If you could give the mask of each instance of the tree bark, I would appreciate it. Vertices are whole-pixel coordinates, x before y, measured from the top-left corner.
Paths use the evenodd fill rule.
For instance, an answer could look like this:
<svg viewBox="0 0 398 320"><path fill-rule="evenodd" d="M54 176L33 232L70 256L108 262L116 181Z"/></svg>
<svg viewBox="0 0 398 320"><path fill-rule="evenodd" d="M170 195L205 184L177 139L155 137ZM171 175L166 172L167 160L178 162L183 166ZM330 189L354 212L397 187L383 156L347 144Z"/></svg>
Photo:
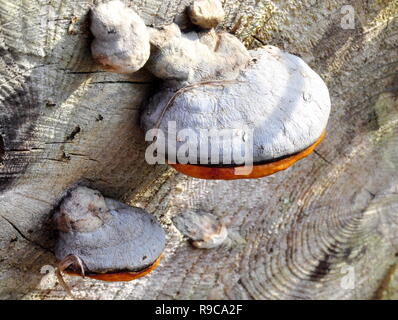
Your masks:
<svg viewBox="0 0 398 320"><path fill-rule="evenodd" d="M49 220L52 212L67 189L82 182L106 195L146 209L161 221L167 233L167 245L162 262L149 276L129 283L109 283L66 276L77 298L114 299L209 299L361 299L373 297L396 259L398 248L398 127L398 53L398 6L395 0L351 1L355 14L355 29L343 29L341 23L345 16L343 0L223 1L227 16L221 27L235 34L250 48L271 44L300 56L314 68L328 84L332 101L332 111L326 138L313 154L285 171L259 180L207 181L186 177L163 165L151 166L146 163L144 136L138 125L140 105L151 92L155 80L144 71L129 76L102 72L92 61L89 48L91 39L87 23L87 14L92 1L22 1L0 0L0 298L65 299L66 294L56 281L52 267L56 262L52 252L54 237ZM230 233L226 244L216 249L204 250L192 248L173 225L171 218L187 209L198 209L210 212L224 221ZM150 25L168 24L181 14L190 1L148 0L129 2Z"/></svg>

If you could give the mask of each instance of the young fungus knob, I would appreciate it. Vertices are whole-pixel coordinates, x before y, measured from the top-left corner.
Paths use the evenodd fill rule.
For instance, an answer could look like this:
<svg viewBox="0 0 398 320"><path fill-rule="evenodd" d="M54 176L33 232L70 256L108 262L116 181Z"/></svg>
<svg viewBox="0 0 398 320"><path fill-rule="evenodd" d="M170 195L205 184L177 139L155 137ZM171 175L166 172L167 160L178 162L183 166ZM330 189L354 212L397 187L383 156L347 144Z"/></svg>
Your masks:
<svg viewBox="0 0 398 320"><path fill-rule="evenodd" d="M240 70L250 62L250 56L243 44L235 37L225 32L218 33L213 30L205 32L194 32L182 33L176 24L172 24L158 29L150 29L151 44L155 47L153 51L146 67L149 71L157 77L166 80L166 86L171 86L177 88L202 81L218 79L232 79L237 77Z"/></svg>
<svg viewBox="0 0 398 320"><path fill-rule="evenodd" d="M216 27L219 23L223 21L225 16L225 13L223 9L221 1L217 0L195 0L188 10L190 19L192 23L201 27L205 29L210 29Z"/></svg>
<svg viewBox="0 0 398 320"><path fill-rule="evenodd" d="M91 9L90 20L90 29L95 38L91 45L91 49L93 57L105 70L120 73L132 73L142 68L147 61L150 54L149 34L144 22L136 13L133 9L127 7L120 1L111 1L106 3L102 3Z"/></svg>
<svg viewBox="0 0 398 320"><path fill-rule="evenodd" d="M59 234L55 249L55 255L60 261L58 272L60 283L67 287L61 276L61 272L64 271L69 274L86 276L92 278L107 281L129 281L144 276L156 267L165 246L165 233L159 224L151 215L139 208L131 207L125 204L109 198L104 198L98 191L83 187L77 187L64 198L54 217L55 224Z"/></svg>
<svg viewBox="0 0 398 320"><path fill-rule="evenodd" d="M224 224L219 221L216 217L209 213L198 211L188 211L173 218L173 221L177 229L184 235L189 238L192 245L198 248L205 249L211 249L220 246L226 239L228 235L228 231Z"/></svg>

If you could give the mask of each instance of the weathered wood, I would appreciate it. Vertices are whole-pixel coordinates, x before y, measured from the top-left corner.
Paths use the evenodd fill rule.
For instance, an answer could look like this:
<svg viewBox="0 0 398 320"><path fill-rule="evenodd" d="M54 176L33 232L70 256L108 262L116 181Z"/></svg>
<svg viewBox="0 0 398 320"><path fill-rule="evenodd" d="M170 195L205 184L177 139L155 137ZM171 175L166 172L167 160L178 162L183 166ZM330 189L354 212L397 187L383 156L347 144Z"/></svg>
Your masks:
<svg viewBox="0 0 398 320"><path fill-rule="evenodd" d="M64 299L67 295L57 283L51 268L55 261L51 251L53 237L48 220L50 213L67 188L81 181L110 197L116 197L145 208L160 219L167 231L168 241L165 255L158 268L147 277L128 283L105 283L89 279L67 278L74 292L80 298L118 299L185 298L325 299L372 298L397 253L398 161L397 47L398 11L396 1L381 0L372 2L353 1L356 15L356 29L347 30L340 27L342 0L318 1L245 1L225 0L224 5L227 15L222 27L236 34L250 49L266 42L302 56L327 82L332 96L332 111L326 138L314 154L288 170L260 180L220 181L203 181L182 176L163 166L150 166L145 163L143 135L138 126L139 105L150 93L152 79L144 71L130 76L101 72L93 62L89 51L90 35L87 28L87 12L92 1L20 1L0 0L0 297L5 298ZM192 248L172 224L171 218L188 208L206 210L223 219L229 231L229 241L218 249L204 250ZM170 23L191 1L160 1L150 0L131 3L150 26ZM355 271L355 289L345 287L347 271ZM39 272L50 270L48 276Z"/></svg>

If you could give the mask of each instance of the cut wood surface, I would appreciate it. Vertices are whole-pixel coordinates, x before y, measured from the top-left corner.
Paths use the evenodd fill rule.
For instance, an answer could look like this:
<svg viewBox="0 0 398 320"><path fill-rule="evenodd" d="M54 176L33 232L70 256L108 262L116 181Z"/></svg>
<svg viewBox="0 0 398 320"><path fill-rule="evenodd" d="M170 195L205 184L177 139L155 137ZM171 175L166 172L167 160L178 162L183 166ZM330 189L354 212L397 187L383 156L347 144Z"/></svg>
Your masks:
<svg viewBox="0 0 398 320"><path fill-rule="evenodd" d="M64 299L68 297L56 280L53 268L56 262L52 252L54 234L49 221L52 211L68 188L78 183L100 190L103 194L146 209L160 220L167 233L167 246L159 266L146 277L127 283L109 283L69 276L65 277L76 297L84 299L347 299L372 298L389 277L398 249L398 3L394 0L350 1L355 17L355 29L344 29L341 25L347 14L342 0L317 1L311 0L247 1L225 0L226 19L220 27L238 36L249 49L268 43L300 56L327 82L331 95L332 109L325 139L312 154L289 169L259 180L207 181L186 177L163 165L151 166L146 163L144 136L138 125L141 105L151 92L154 80L145 70L128 76L101 71L91 58L89 46L92 38L88 30L87 13L94 1L60 0L43 1L0 0L0 299ZM230 235L224 246L208 250L193 248L174 226L171 218L189 209L205 210L222 219ZM158 26L179 19L190 1L124 1L135 8L148 25Z"/></svg>

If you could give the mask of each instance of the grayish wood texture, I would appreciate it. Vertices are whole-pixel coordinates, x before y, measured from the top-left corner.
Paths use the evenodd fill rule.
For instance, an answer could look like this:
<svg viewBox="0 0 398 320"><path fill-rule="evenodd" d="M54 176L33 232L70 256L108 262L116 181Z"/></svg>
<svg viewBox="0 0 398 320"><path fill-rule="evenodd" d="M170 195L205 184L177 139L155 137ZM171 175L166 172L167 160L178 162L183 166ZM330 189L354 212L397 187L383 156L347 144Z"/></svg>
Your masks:
<svg viewBox="0 0 398 320"><path fill-rule="evenodd" d="M398 160L397 49L398 25L396 0L352 1L356 16L355 30L341 29L341 9L345 2L341 0L224 1L226 19L222 27L234 33L251 49L263 42L300 55L323 77L331 91L332 109L327 136L315 153L288 170L260 180L220 181L202 181L181 176L163 166L150 166L145 163L143 136L137 125L140 104L149 93L151 79L144 71L130 76L100 72L92 61L89 49L90 38L86 17L91 1L22 1L0 0L0 298L50 299L67 298L66 294L56 282L51 266L55 263L52 253L53 238L48 221L50 213L66 189L80 180L107 196L119 198L146 209L160 219L167 231L167 248L159 267L148 276L130 283L109 283L77 278L67 279L77 297L102 299L201 298L275 299L372 298L395 258L398 248L397 229L398 199L397 172ZM221 218L228 228L229 239L224 246L209 250L193 249L172 225L171 218L188 208L206 210ZM134 1L133 5L148 24L160 25L171 22L191 1ZM355 272L355 289L346 289L346 270Z"/></svg>

